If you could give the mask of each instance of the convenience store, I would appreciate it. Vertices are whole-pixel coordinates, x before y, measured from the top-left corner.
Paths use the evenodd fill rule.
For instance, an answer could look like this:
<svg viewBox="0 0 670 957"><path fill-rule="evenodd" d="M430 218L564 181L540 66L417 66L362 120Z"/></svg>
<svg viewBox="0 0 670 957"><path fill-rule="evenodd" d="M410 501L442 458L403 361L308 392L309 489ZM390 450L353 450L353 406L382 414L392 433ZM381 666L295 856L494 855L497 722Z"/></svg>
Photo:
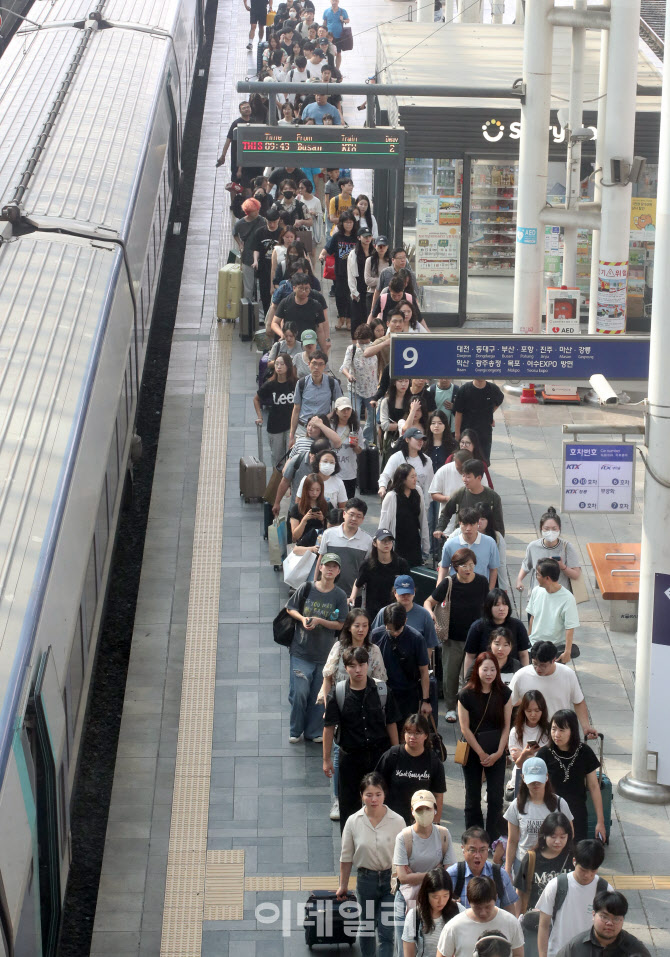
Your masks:
<svg viewBox="0 0 670 957"><path fill-rule="evenodd" d="M520 124L520 104L514 99L383 97L383 122L405 127L407 134L403 202L395 204L397 218L402 207L402 237L423 292L423 307L426 318L436 326L462 324L467 317L512 318ZM436 32L433 25L401 22L378 27L377 66L381 82L442 84L469 89L494 86L508 89L522 76L523 28L514 25L448 24ZM659 95L638 96L634 153L647 159L642 181L634 187L635 204L631 218L631 248L628 293L629 330L648 329L653 282L654 224L660 118L661 64L641 43L638 64L638 88L658 89ZM546 134L549 163L547 202L562 205L565 197L566 136L558 121L557 110L568 102L570 81L570 30L559 28L554 31L551 122ZM582 144L582 195L592 199L597 111L600 34L587 30L584 93L584 125L592 128L595 138ZM560 285L562 262L562 231L556 227L545 228L545 286ZM577 266L583 315L587 314L591 264L591 231L581 230ZM375 194L383 197L388 186L383 173L375 173ZM392 235L396 223L387 224Z"/></svg>

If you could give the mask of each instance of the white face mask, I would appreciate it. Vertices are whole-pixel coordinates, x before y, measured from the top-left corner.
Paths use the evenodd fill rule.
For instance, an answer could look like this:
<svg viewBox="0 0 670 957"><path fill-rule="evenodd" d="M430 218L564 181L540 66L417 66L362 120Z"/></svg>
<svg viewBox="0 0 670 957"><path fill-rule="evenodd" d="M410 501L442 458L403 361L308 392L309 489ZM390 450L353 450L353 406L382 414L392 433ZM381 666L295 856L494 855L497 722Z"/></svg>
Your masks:
<svg viewBox="0 0 670 957"><path fill-rule="evenodd" d="M421 826L425 827L432 823L434 818L434 809L422 807L413 811L413 815L417 823Z"/></svg>
<svg viewBox="0 0 670 957"><path fill-rule="evenodd" d="M290 12L289 10L289 17L293 19L297 18L297 14L295 10L291 10Z"/></svg>
<svg viewBox="0 0 670 957"><path fill-rule="evenodd" d="M541 533L542 538L544 541L551 542L558 540L559 536L559 532L555 530L543 529Z"/></svg>
<svg viewBox="0 0 670 957"><path fill-rule="evenodd" d="M335 463L330 463L324 462L319 465L319 472L324 475L329 476L334 473L335 469Z"/></svg>

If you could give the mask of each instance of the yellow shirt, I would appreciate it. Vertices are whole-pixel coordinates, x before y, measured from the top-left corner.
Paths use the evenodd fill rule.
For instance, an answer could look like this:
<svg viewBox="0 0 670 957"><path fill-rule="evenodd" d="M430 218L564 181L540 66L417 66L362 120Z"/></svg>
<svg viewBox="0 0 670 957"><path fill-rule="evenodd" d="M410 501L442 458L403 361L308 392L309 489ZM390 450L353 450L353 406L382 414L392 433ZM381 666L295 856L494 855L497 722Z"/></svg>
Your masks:
<svg viewBox="0 0 670 957"><path fill-rule="evenodd" d="M353 200L352 196L346 196L341 193L337 197L333 197L330 201L329 208L329 217L337 216L345 210L351 208L353 204Z"/></svg>

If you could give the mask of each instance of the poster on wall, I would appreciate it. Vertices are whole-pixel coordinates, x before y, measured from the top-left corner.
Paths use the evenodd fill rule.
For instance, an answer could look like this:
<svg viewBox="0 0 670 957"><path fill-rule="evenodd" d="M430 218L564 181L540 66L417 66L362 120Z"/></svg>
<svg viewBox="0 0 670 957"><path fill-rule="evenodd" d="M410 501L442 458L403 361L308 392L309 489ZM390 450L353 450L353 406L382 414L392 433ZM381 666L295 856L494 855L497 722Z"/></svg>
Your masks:
<svg viewBox="0 0 670 957"><path fill-rule="evenodd" d="M438 225L438 219L439 203L440 197L436 195L419 195L417 199L417 217L416 221L417 225Z"/></svg>
<svg viewBox="0 0 670 957"><path fill-rule="evenodd" d="M630 236L631 240L655 242L656 208L656 199L652 198L632 198L631 205Z"/></svg>
<svg viewBox="0 0 670 957"><path fill-rule="evenodd" d="M628 262L610 262L600 260L598 270L598 287L596 332L604 334L620 334L625 332Z"/></svg>
<svg viewBox="0 0 670 957"><path fill-rule="evenodd" d="M417 224L416 271L416 277L419 285L459 285L460 226L455 225L447 226L427 226Z"/></svg>
<svg viewBox="0 0 670 957"><path fill-rule="evenodd" d="M460 227L461 221L461 197L442 195L439 198L438 220L439 226L453 226Z"/></svg>

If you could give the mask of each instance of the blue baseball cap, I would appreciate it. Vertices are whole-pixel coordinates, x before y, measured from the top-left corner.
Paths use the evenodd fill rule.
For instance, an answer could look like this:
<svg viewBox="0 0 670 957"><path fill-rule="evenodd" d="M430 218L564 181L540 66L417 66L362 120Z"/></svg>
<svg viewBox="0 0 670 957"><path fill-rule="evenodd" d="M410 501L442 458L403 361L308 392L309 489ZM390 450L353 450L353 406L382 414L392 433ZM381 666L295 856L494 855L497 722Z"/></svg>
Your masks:
<svg viewBox="0 0 670 957"><path fill-rule="evenodd" d="M544 760L538 757L531 757L524 762L522 768L522 775L526 784L537 782L538 783L545 783L548 778L548 771L547 766Z"/></svg>
<svg viewBox="0 0 670 957"><path fill-rule="evenodd" d="M408 575L402 575L395 578L393 589L397 594L415 594L415 585L413 579Z"/></svg>

